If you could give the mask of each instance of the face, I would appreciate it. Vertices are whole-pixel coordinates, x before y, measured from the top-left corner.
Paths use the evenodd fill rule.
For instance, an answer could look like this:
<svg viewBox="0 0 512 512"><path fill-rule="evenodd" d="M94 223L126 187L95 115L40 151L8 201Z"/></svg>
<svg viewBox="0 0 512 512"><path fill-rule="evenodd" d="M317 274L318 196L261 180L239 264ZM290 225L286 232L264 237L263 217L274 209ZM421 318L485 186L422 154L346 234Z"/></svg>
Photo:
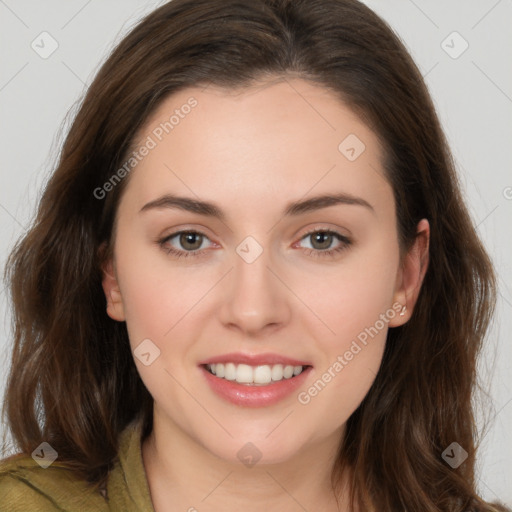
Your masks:
<svg viewBox="0 0 512 512"><path fill-rule="evenodd" d="M328 440L339 440L345 423L367 394L380 366L388 329L406 322L416 298L414 291L422 277L413 252L405 263L400 261L393 192L383 173L379 140L349 108L328 91L297 78L236 91L213 88L190 88L168 98L149 119L137 137L140 158L129 179L118 208L113 260L105 268L104 286L110 317L126 322L135 362L143 382L155 400L155 418L222 459L240 461L240 451L249 441L260 451L262 463L285 461ZM404 316L398 315L404 303L408 308ZM325 195L335 199L314 200Z"/></svg>

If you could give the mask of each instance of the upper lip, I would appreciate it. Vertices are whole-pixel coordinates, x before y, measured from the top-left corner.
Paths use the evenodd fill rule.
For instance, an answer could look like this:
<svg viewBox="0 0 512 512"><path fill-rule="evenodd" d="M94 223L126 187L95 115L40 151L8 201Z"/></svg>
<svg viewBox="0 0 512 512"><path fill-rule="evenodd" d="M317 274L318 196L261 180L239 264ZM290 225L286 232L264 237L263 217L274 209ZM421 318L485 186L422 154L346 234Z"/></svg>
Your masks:
<svg viewBox="0 0 512 512"><path fill-rule="evenodd" d="M274 353L251 354L237 353L229 353L209 358L199 363L201 365L223 363L246 364L251 366L272 365L278 364L296 366L311 366L310 363Z"/></svg>

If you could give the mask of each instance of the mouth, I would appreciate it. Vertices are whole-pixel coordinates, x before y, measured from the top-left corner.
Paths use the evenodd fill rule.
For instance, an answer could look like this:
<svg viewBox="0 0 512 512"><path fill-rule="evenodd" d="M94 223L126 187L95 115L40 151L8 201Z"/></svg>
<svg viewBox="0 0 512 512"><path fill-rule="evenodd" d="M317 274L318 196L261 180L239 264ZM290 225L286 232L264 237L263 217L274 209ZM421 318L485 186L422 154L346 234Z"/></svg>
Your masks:
<svg viewBox="0 0 512 512"><path fill-rule="evenodd" d="M306 370L312 366L308 365L295 365L273 364L258 365L240 364L236 364L231 361L226 363L214 363L201 365L206 371L217 378L247 386L267 386L285 380L290 380L296 378Z"/></svg>
<svg viewBox="0 0 512 512"><path fill-rule="evenodd" d="M269 353L256 355L239 353L233 353L204 360L198 365L205 382L214 394L223 401L242 407L254 408L271 406L291 397L303 386L307 383L313 371L313 367L309 362Z"/></svg>

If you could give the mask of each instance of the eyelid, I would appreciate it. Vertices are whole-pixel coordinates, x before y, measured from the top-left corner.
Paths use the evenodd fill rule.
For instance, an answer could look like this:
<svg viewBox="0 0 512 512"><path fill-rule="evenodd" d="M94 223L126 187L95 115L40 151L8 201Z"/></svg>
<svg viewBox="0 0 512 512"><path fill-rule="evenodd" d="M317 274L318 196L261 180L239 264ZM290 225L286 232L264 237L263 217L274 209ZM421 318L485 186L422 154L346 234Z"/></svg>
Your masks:
<svg viewBox="0 0 512 512"><path fill-rule="evenodd" d="M309 229L301 235L301 239L310 234L318 232L326 232L333 233L338 235L342 238L350 239L351 235L347 234L343 234L343 233L340 228L333 227L325 225L319 225L321 226L316 226Z"/></svg>
<svg viewBox="0 0 512 512"><path fill-rule="evenodd" d="M172 239L184 233L189 234L195 234L201 236L205 239L209 241L213 244L218 246L219 245L212 241L209 235L197 229L191 228L186 228L184 229L182 228L178 230L157 239L157 243L163 245L168 242ZM194 251L183 251L192 254L197 253L195 254L202 253L208 249L197 249ZM176 250L180 251L182 250L177 249Z"/></svg>
<svg viewBox="0 0 512 512"><path fill-rule="evenodd" d="M306 252L314 252L314 253L327 255L338 251L353 244L353 240L351 236L345 235L336 229L324 227L316 227L304 233L294 245L295 246L313 234L320 233L327 233L337 238L341 245L332 249L321 250L317 249L303 248Z"/></svg>
<svg viewBox="0 0 512 512"><path fill-rule="evenodd" d="M319 225L321 226L316 226L309 229L300 236L299 241L303 239L309 235L318 232L327 232L337 234L341 238L345 240L350 241L352 236L348 234L344 234L336 228L331 227L324 225ZM210 235L200 230L207 229L202 227L198 228L190 227L184 226L186 227L180 227L178 230L166 235L159 236L157 240L168 240L174 237L179 234L186 233L195 233L201 235L206 238L212 241Z"/></svg>
<svg viewBox="0 0 512 512"><path fill-rule="evenodd" d="M341 245L332 249L323 250L307 248L302 248L303 252L317 256L325 256L327 257L343 250L353 243L352 237L343 234L337 229L325 226L316 226L302 234L295 244L299 243L312 234L319 233L328 233L336 237ZM157 243L169 254L173 253L178 257L186 256L199 257L208 251L208 249L198 249L191 251L182 250L171 247L165 247L165 244L171 239L185 233L192 234L196 234L205 238L217 246L218 244L212 241L209 235L197 229L184 227L161 238L157 239Z"/></svg>

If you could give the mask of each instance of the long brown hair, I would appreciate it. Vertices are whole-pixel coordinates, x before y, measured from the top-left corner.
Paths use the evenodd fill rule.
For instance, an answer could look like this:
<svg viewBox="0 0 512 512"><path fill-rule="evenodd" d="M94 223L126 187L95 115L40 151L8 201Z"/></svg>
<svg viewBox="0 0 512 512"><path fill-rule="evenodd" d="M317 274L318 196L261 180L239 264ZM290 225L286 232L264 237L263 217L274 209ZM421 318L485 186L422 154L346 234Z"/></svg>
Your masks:
<svg viewBox="0 0 512 512"><path fill-rule="evenodd" d="M108 318L101 283L101 244L106 242L112 251L113 224L119 199L129 177L125 177L103 200L93 192L104 185L125 162L137 131L166 96L185 88L211 83L228 88L244 87L261 78L295 76L314 82L334 92L372 127L385 148L384 169L394 192L401 252L412 246L418 221L426 217L431 225L430 263L411 321L389 331L381 368L367 396L349 419L333 476L333 486L337 488L343 468L352 468L352 498L369 510L390 511L494 511L476 495L474 468L477 431L471 402L476 382L476 360L496 304L496 281L491 262L479 239L463 201L450 151L422 76L400 40L383 20L357 0L173 0L148 15L125 37L102 66L84 98L65 141L55 170L46 186L33 225L12 250L6 271L14 312L14 346L3 411L18 448L28 454L42 441L47 441L59 452L59 459L96 487L104 482L116 456L120 431L133 419L143 419L145 437L152 429L152 398L141 381L132 357L125 324ZM453 470L440 455L455 440L469 453L466 462Z"/></svg>

